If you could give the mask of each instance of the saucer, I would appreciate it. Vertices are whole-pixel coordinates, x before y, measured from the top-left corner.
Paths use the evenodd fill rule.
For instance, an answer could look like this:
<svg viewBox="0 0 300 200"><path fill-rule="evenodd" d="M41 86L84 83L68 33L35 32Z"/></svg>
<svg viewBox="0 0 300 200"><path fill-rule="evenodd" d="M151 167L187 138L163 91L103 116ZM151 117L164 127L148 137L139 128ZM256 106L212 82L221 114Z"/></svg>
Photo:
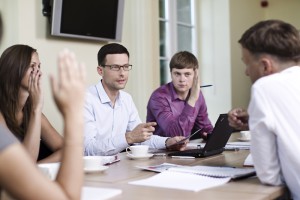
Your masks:
<svg viewBox="0 0 300 200"><path fill-rule="evenodd" d="M108 166L99 166L99 168L92 169L84 168L84 172L87 173L98 173L103 171L109 168Z"/></svg>
<svg viewBox="0 0 300 200"><path fill-rule="evenodd" d="M130 154L125 155L131 159L145 159L150 158L155 154L148 153L148 154L141 156L134 156Z"/></svg>
<svg viewBox="0 0 300 200"><path fill-rule="evenodd" d="M239 137L241 138L236 138L240 141L244 142L248 142L252 139L247 139L243 138Z"/></svg>

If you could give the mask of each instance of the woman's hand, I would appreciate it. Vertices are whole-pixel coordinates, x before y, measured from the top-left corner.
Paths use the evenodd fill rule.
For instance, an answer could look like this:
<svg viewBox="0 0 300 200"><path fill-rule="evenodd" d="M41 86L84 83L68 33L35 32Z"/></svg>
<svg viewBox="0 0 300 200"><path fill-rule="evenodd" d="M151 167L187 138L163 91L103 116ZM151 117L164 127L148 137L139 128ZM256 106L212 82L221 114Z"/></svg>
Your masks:
<svg viewBox="0 0 300 200"><path fill-rule="evenodd" d="M31 99L32 103L32 107L33 111L39 110L37 111L42 111L44 101L42 89L42 74L41 70L37 67L33 67L29 78L28 81L28 86L29 98Z"/></svg>
<svg viewBox="0 0 300 200"><path fill-rule="evenodd" d="M79 65L76 59L74 54L67 50L65 50L59 54L58 60L58 64L59 74L58 79L55 79L52 75L50 78L52 91L54 98L56 104L58 108L64 116L67 114L72 114L77 115L78 113L82 113L84 101L85 91L85 84L86 74L85 69L83 65Z"/></svg>

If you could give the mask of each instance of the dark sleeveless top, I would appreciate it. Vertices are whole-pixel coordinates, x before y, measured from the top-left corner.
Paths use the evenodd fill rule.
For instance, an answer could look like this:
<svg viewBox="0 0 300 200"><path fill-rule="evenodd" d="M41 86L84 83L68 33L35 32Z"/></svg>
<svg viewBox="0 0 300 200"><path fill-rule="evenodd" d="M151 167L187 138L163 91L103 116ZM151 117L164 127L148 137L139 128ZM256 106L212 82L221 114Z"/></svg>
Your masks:
<svg viewBox="0 0 300 200"><path fill-rule="evenodd" d="M3 150L11 144L12 144L19 141L7 128L1 125L0 126L0 152ZM40 144L40 148L39 153L38 160L40 160L47 157L53 153L44 143L41 139Z"/></svg>
<svg viewBox="0 0 300 200"><path fill-rule="evenodd" d="M5 127L1 125L0 126L0 152L2 151L10 145L14 143L18 142L17 138L15 138L15 136Z"/></svg>

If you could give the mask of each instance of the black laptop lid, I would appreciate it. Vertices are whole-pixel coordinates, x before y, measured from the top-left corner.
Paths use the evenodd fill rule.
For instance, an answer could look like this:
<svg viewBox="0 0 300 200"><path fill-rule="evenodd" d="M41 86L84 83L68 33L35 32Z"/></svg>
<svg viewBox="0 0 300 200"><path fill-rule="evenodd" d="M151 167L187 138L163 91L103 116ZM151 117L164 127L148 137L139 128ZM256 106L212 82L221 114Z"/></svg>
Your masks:
<svg viewBox="0 0 300 200"><path fill-rule="evenodd" d="M222 153L226 144L229 139L233 129L229 126L228 118L227 114L220 114L213 130L213 131L210 136L203 149L189 149L189 150L173 152L168 154L170 156L184 156L201 157L205 157L214 155Z"/></svg>
<svg viewBox="0 0 300 200"><path fill-rule="evenodd" d="M228 141L232 132L232 128L229 125L228 119L228 115L226 114L220 114L214 128L212 133L211 134L202 151L204 152L208 152L218 150L223 149Z"/></svg>

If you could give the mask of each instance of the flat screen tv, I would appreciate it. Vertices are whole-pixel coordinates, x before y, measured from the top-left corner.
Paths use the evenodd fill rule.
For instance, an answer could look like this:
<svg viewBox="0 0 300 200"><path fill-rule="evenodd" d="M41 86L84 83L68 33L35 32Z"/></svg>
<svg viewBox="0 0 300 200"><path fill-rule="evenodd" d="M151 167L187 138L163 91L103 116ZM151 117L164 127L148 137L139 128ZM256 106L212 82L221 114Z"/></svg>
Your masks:
<svg viewBox="0 0 300 200"><path fill-rule="evenodd" d="M53 0L52 5L51 35L56 36L75 38L94 40L103 41L121 41L122 33L123 18L124 8L124 0Z"/></svg>

